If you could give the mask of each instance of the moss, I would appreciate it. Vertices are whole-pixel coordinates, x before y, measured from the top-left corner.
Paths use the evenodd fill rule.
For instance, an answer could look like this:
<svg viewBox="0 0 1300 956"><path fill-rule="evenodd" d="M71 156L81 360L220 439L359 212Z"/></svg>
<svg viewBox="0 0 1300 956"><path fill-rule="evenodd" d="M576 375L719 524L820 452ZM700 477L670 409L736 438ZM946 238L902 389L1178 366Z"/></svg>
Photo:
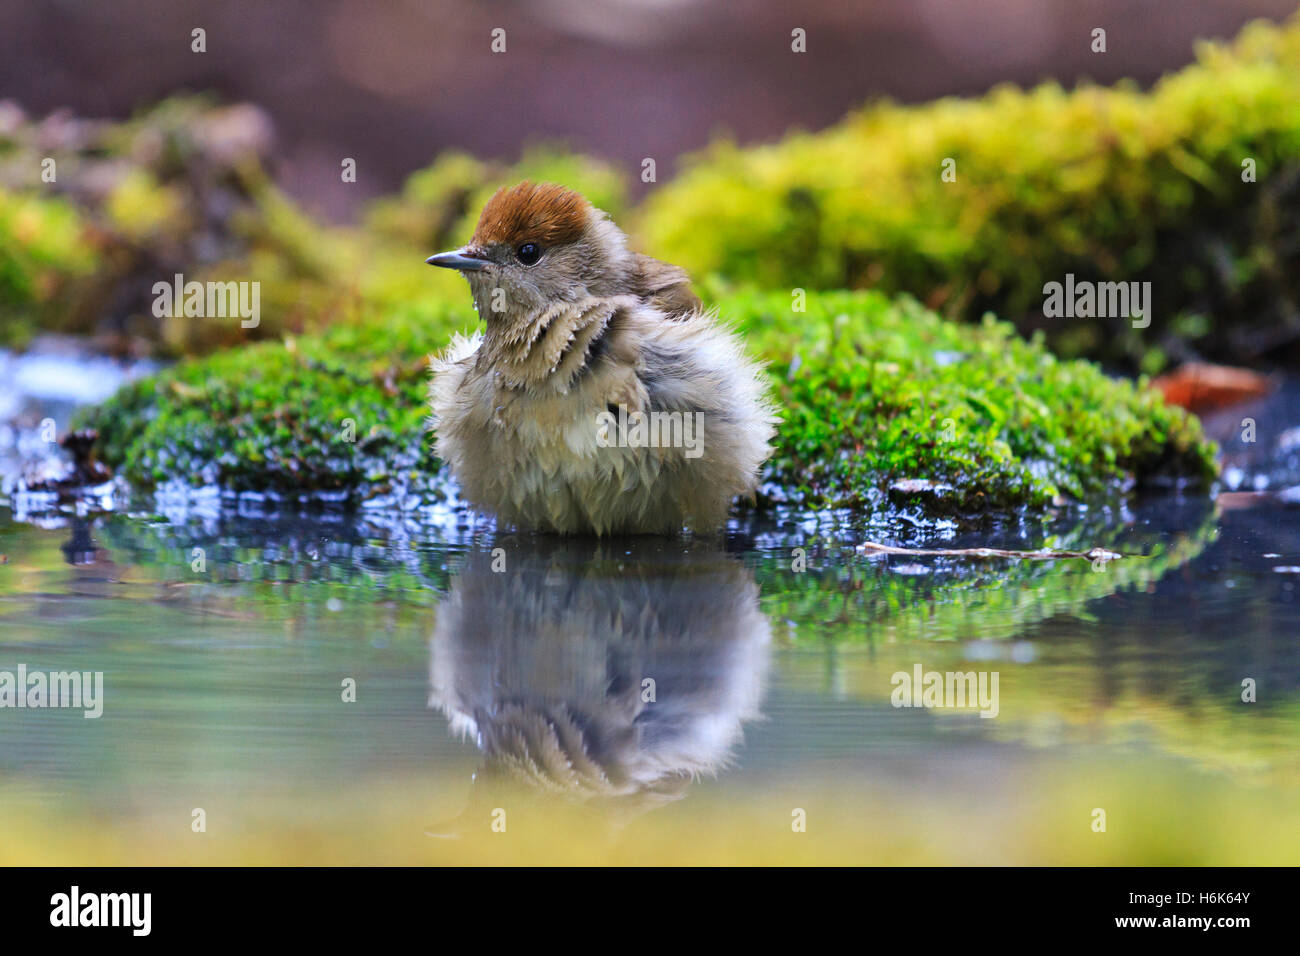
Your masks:
<svg viewBox="0 0 1300 956"><path fill-rule="evenodd" d="M749 150L719 143L628 216L625 178L615 166L547 144L534 145L511 165L449 152L410 177L400 194L371 204L364 229L324 229L278 191L268 176L270 121L252 106L219 107L202 98L170 99L122 124L95 123L60 115L30 122L9 104L0 113L0 184L42 221L35 240L0 231L0 339L20 340L33 328L112 333L127 347L175 356L320 330L333 322L422 302L461 302L453 277L430 280L419 265L428 253L464 242L483 203L497 186L527 177L565 182L622 221L634 221L649 252L736 285L791 289L869 288L913 294L947 316L974 320L991 310L1026 329L1044 327L1057 354L1105 357L1150 374L1192 347L1210 355L1251 359L1268 350L1300 358L1300 117L1293 86L1300 69L1300 16L1282 28L1254 23L1231 45L1205 45L1194 64L1144 93L1129 85L1068 91L1048 83L1027 92L1003 87L975 100L948 99L917 107L872 105L820 134L794 134L778 145ZM234 320L154 320L151 288L180 271L189 280L250 280L262 283L263 322L250 331ZM1152 282L1154 323L1141 331L1122 320L1045 319L1043 285L1069 274L1080 280ZM39 180L48 142L59 173L53 184ZM1242 160L1254 161L1259 182L1242 181ZM955 161L955 182L940 178L945 158Z"/></svg>
<svg viewBox="0 0 1300 956"><path fill-rule="evenodd" d="M722 314L734 320L756 353L766 358L784 420L768 475L770 496L803 504L885 508L889 486L901 479L929 479L951 487L929 510L978 511L1047 504L1059 497L1093 497L1125 486L1175 476L1202 483L1213 476L1213 451L1194 420L1143 387L1109 379L1090 364L1057 361L1039 344L1019 340L1010 326L990 320L974 329L944 320L909 300L892 301L876 293L810 294L805 312L793 312L789 295L736 294L718 302ZM324 490L367 496L399 488L419 494L431 487L439 468L424 432L426 353L444 347L451 330L474 324L469 306L432 308L426 305L331 328L326 334L235 350L187 362L131 386L82 420L102 433L102 457L139 483L156 484L171 478L287 494ZM355 442L343 437L346 419L355 421Z"/></svg>
<svg viewBox="0 0 1300 956"><path fill-rule="evenodd" d="M45 200L0 189L0 344L19 345L40 326L33 319L44 309L52 309L65 302L68 283L93 271L94 257L88 245L86 225L72 204L61 200Z"/></svg>
<svg viewBox="0 0 1300 956"><path fill-rule="evenodd" d="M525 178L567 182L616 216L626 211L625 180L613 166L545 143L528 148L516 164L485 162L451 152L411 177L400 195L371 204L365 229L325 228L284 195L269 178L271 130L264 113L248 105L221 107L202 97L175 97L124 123L94 123L59 115L31 122L8 103L0 120L0 256L0 341L20 342L35 328L108 335L114 348L178 358L291 334L318 333L333 323L426 302L431 317L447 302L463 301L463 288L454 275L431 278L422 261L432 252L464 241L471 233L480 207L498 186ZM258 281L261 312L258 326L245 329L237 318L153 316L153 286L180 273L188 281ZM57 178L48 184L38 177L46 152L56 162ZM21 236L7 225L20 212ZM60 143L52 152L40 144Z"/></svg>
<svg viewBox="0 0 1300 956"><path fill-rule="evenodd" d="M814 292L797 312L789 294L736 291L735 278L788 288L843 283L921 290L950 313L968 314L984 301L1022 310L1040 294L1042 277L1140 274L1164 255L1161 239L1186 216L1203 217L1241 197L1211 173L1246 144L1265 170L1298 153L1274 94L1279 64L1293 62L1296 32L1254 28L1231 50L1204 50L1200 64L1145 96L1130 89L1001 91L977 102L946 101L919 109L879 106L829 132L750 152L724 148L652 199L645 228L666 257L721 273L705 289L768 362L784 419L764 494L804 505L978 512L1102 495L1136 483L1211 478L1213 452L1194 422L1139 385L1112 381L1091 366L1058 361L1038 342L1025 342L1006 323L954 324L909 300L855 292ZM366 231L323 229L279 192L263 172L268 131L256 110L174 99L123 125L81 124L62 132L58 187L0 193L0 321L13 337L27 327L70 328L84 317L177 356L234 347L136 384L84 418L102 431L105 458L145 485L179 479L281 493L435 493L438 468L423 430L425 355L475 320L461 278L422 266L424 254L465 240L481 203L500 184L528 177L566 181L621 219L625 182L612 167L550 146L533 147L512 167L450 153L411 178L400 196L372 206ZM251 331L232 319L153 318L150 289L179 271L189 280L260 281L263 322ZM23 121L0 150L0 177L31 167L41 129ZM1058 329L1057 341L1076 351L1096 350L1097 327ZM1175 327L1190 337L1214 335L1215 324L1188 312ZM1230 117L1205 93L1208 75L1238 100ZM1244 285L1272 281L1274 265L1234 266ZM939 182L937 157L958 154L958 183ZM1125 253L1104 270L1088 270L1119 246ZM906 185L903 193L862 188L876 181ZM1148 369L1161 361L1154 347L1144 354Z"/></svg>
<svg viewBox="0 0 1300 956"><path fill-rule="evenodd" d="M1130 86L996 90L977 100L949 99L918 107L876 104L823 133L792 135L776 146L745 150L719 143L635 212L627 210L626 178L615 166L547 144L531 146L514 165L449 152L409 178L400 194L372 203L362 229L323 228L278 191L267 174L270 122L252 106L219 107L195 97L170 99L124 124L102 124L56 115L38 123L0 112L0 187L19 192L53 222L70 202L88 239L75 263L51 226L58 254L42 267L41 284L63 290L57 298L31 298L30 266L8 281L15 306L0 312L0 338L20 339L30 327L112 333L124 347L178 357L322 328L422 302L430 317L464 295L454 276L430 279L421 264L428 253L463 243L492 190L525 177L564 182L643 234L642 249L739 287L820 289L859 288L913 294L948 317L976 320L990 310L1028 329L1044 325L1054 352L1122 360L1130 370L1153 374L1192 345L1203 352L1243 358L1270 349L1300 353L1300 114L1292 90L1300 65L1299 18L1284 28L1254 24L1232 46L1205 46L1196 64L1143 93ZM1154 320L1149 329L1135 330L1124 320L1045 320L1043 285L1072 273L1081 281L1152 281ZM261 282L262 323L250 331L233 319L154 319L151 288L179 271L187 280ZM40 183L41 143L57 143L58 180ZM1242 159L1255 161L1259 182L1242 182ZM946 157L955 160L956 182L939 176Z"/></svg>
<svg viewBox="0 0 1300 956"><path fill-rule="evenodd" d="M269 119L248 105L220 107L203 98L177 97L119 124L88 122L59 114L31 122L7 104L0 146L0 217L7 224L13 208L37 224L30 237L0 225L0 340L20 341L31 328L102 335L114 349L178 356L321 328L357 303L361 275L369 258L363 238L350 231L326 228L308 217L277 189L267 174L271 137ZM258 281L261 285L261 321L255 329L242 328L238 317L158 320L153 313L155 282L171 282L178 272L188 281ZM52 182L39 178L45 157L54 161Z"/></svg>
<svg viewBox="0 0 1300 956"><path fill-rule="evenodd" d="M104 208L107 220L125 236L136 241L147 241L160 233L171 232L179 233L186 226L183 200L179 190L174 187L163 186L149 171L133 168L109 192Z"/></svg>
<svg viewBox="0 0 1300 956"><path fill-rule="evenodd" d="M901 480L918 479L951 486L938 503L932 495L904 489L901 497L921 496L956 511L1046 504L1059 497L1090 498L1130 483L1153 483L1176 475L1203 483L1213 478L1213 451L1193 417L1167 404L1144 384L1113 380L1083 361L1058 361L1038 342L1021 340L1011 326L988 317L976 329L946 321L907 298L895 301L877 293L837 292L807 295L806 312L793 311L793 296L782 294L736 294L722 303L723 314L738 317L753 350L768 360L784 421L770 478L802 504L878 506L885 488Z"/></svg>
<svg viewBox="0 0 1300 956"><path fill-rule="evenodd" d="M342 325L322 335L262 343L183 363L124 389L106 404L83 415L100 431L103 452L135 482L151 487L174 478L194 485L215 484L228 488L293 495L315 491L371 496L400 487L420 495L439 470L424 435L428 326L409 317L391 316L381 325Z"/></svg>
<svg viewBox="0 0 1300 956"><path fill-rule="evenodd" d="M1247 359L1272 346L1300 356L1300 108L1295 94L1300 68L1300 14L1283 26L1250 24L1232 45L1203 45L1194 65L1165 78L1148 94L1125 83L1108 89L1085 85L1070 93L1051 82L1026 91L1003 86L978 99L944 99L924 106L871 105L819 134L795 133L776 145L743 150L723 141L688 163L686 172L651 195L642 207L639 231L649 251L692 270L766 288L870 288L914 294L946 315L974 320L992 310L1026 328L1046 327L1059 354L1115 358L1150 372L1165 362L1165 336L1180 321L1193 346L1212 355ZM1141 332L1122 320L1045 319L1043 286L1070 273L1085 281L1152 281L1155 322ZM1243 182L1243 160L1254 161L1258 182ZM954 161L955 182L942 179L945 159Z"/></svg>

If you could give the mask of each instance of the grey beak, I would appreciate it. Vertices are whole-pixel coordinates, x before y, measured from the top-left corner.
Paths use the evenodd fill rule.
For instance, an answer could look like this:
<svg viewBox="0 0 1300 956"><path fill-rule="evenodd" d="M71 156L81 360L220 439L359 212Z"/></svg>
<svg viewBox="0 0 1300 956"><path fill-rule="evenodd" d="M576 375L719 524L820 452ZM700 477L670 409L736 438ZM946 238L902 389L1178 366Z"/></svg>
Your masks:
<svg viewBox="0 0 1300 956"><path fill-rule="evenodd" d="M487 260L468 253L468 247L458 250L437 254L428 258L426 263L431 265L459 270L463 272L484 270L491 263Z"/></svg>

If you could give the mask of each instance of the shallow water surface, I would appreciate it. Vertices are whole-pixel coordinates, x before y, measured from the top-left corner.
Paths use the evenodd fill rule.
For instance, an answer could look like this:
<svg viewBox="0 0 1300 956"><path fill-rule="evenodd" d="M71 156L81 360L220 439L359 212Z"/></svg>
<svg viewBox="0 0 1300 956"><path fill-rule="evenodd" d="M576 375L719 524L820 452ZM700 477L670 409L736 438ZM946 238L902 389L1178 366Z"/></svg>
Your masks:
<svg viewBox="0 0 1300 956"><path fill-rule="evenodd" d="M0 709L0 859L4 862L863 862L1294 863L1300 860L1300 605L1300 511L1263 497L1168 499L969 530L802 515L739 520L718 540L581 541L499 533L469 521L421 523L409 515L289 514L229 504L177 516L0 513L0 670L103 672L103 716L87 720L80 709ZM1113 561L862 554L864 540L936 548L1106 548L1126 555ZM992 695L960 705L899 707L900 678L919 670L971 675Z"/></svg>

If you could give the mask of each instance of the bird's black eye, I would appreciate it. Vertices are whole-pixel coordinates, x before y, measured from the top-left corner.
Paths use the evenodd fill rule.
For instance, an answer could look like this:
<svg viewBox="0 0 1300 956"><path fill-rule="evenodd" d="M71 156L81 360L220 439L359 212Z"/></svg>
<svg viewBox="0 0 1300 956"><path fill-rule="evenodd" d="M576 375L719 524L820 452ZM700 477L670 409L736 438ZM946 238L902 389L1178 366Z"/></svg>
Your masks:
<svg viewBox="0 0 1300 956"><path fill-rule="evenodd" d="M525 265L533 265L538 261L541 255L541 248L535 243L531 242L527 242L520 245L516 252L517 257L520 262Z"/></svg>

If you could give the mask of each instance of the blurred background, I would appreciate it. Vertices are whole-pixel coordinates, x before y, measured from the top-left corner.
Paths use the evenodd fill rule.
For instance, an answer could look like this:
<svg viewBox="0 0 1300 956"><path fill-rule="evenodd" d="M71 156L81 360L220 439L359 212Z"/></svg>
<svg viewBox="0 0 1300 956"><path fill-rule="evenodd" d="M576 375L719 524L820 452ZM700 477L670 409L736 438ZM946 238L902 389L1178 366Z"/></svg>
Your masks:
<svg viewBox="0 0 1300 956"><path fill-rule="evenodd" d="M466 3L449 0L305 0L159 3L143 0L93 4L72 0L0 4L0 99L11 98L36 117L64 107L85 118L124 118L180 91L215 92L224 100L256 102L271 115L276 133L275 178L311 212L336 221L353 219L366 199L397 189L405 176L451 146L476 155L513 160L527 142L553 139L635 171L644 156L656 157L661 183L674 171L676 158L726 133L745 143L774 140L793 128L820 129L874 96L916 102L948 94L977 94L1000 82L1028 85L1052 77L1068 86L1085 77L1104 84L1128 77L1143 85L1191 60L1196 38L1230 38L1253 17L1283 18L1295 8L1294 0L1086 0L878 0L868 3L810 0L795 10L777 0L644 0L500 0ZM340 156L358 159L356 189L337 190ZM808 56L790 57L790 30L797 25L808 32ZM1096 26L1108 28L1107 55L1091 54L1087 38ZM208 54L190 52L190 31L205 28ZM490 52L491 30L506 29L507 55Z"/></svg>

